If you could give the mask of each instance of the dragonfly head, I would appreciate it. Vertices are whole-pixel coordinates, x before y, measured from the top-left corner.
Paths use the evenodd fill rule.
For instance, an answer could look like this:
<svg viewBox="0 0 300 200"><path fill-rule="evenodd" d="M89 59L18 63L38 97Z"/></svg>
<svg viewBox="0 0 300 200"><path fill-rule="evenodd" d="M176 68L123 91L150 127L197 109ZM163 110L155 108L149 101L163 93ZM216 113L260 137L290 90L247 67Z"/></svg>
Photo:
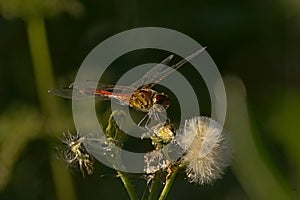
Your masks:
<svg viewBox="0 0 300 200"><path fill-rule="evenodd" d="M166 109L168 108L170 104L169 99L169 97L163 93L156 93L153 98L153 103L156 104L160 105L164 107Z"/></svg>

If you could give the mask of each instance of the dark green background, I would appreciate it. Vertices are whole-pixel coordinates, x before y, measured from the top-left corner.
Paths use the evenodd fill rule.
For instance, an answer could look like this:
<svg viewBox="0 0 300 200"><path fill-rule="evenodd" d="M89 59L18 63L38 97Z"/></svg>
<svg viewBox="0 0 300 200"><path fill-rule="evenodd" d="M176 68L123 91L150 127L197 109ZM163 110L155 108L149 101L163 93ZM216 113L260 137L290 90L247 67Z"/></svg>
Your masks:
<svg viewBox="0 0 300 200"><path fill-rule="evenodd" d="M67 12L56 13L52 10L41 10L33 15L21 12L31 7L29 0L15 10L15 16L6 16L5 1L0 1L2 16L0 20L0 154L0 199L58 199L57 186L68 193L69 189L59 185L54 179L55 163L67 172L55 150L62 132L73 130L71 110L71 101L60 100L52 106L60 106L59 112L50 114L41 108L40 95L53 102L58 100L47 93L48 88L44 88L45 93L39 94L36 87L38 83L34 69L29 45L27 27L29 21L36 17L46 20L47 35L54 75L55 87L72 82L82 61L95 46L107 38L122 31L133 28L149 26L163 27L176 30L190 36L204 46L217 65L224 79L228 92L229 121L225 128L234 135L237 160L233 162L233 167L227 170L223 179L217 181L212 185L201 186L188 183L184 174L178 175L167 199L179 199L269 199L300 199L300 148L298 144L300 137L299 119L300 109L299 77L300 67L300 3L296 1L275 0L271 1L245 0L184 1L180 0L167 1L142 1L132 0L96 1L90 0L80 1L83 10L72 15ZM73 189L76 199L128 199L127 194L115 172L98 163L95 175L83 178L78 170L72 170ZM137 57L141 62L158 61L165 56L165 52L158 52L158 56L148 52ZM140 195L146 189L145 181L141 175L133 175L133 179ZM231 96L244 99L244 104L232 105ZM115 79L118 75L118 70L112 70L105 79ZM205 101L200 104L205 113L209 114L209 102ZM192 80L201 97L202 92L207 93L203 87L197 86L197 80ZM242 141L246 132L251 132L250 137L254 141ZM103 121L107 120L109 112L102 107ZM241 82L230 82L233 76L242 81L245 90L241 89ZM124 66L131 66L133 61L129 58L123 62ZM32 10L40 9L32 2ZM275 190L282 195L271 196ZM64 10L72 9L67 2ZM239 115L239 111L246 111L246 115ZM277 188L267 187L277 183ZM249 126L242 126L245 121ZM230 110L236 108L237 112Z"/></svg>

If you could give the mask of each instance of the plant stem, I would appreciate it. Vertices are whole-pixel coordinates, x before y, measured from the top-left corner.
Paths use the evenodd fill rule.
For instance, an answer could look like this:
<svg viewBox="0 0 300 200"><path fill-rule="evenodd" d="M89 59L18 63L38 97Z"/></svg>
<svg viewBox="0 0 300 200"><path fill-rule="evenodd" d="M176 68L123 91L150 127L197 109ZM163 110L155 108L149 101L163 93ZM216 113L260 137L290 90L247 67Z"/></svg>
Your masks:
<svg viewBox="0 0 300 200"><path fill-rule="evenodd" d="M50 157L50 162L52 170L53 178L54 183L57 197L58 200L67 200L65 199L72 200L76 200L76 194L71 175L69 172L69 169L64 166L61 161L54 157L52 157L51 159Z"/></svg>
<svg viewBox="0 0 300 200"><path fill-rule="evenodd" d="M58 105L55 98L47 94L47 91L54 86L53 74L52 69L52 65L47 41L47 37L45 23L43 17L39 16L34 16L27 18L26 23L27 21L27 29L30 51L34 69L36 84L40 102L40 104L42 111L47 117L52 116L57 116L58 110Z"/></svg>
<svg viewBox="0 0 300 200"><path fill-rule="evenodd" d="M117 171L118 175L121 179L126 189L131 200L138 200L137 194L136 193L130 180L126 174L125 172Z"/></svg>
<svg viewBox="0 0 300 200"><path fill-rule="evenodd" d="M159 200L165 200L167 196L174 181L177 174L179 168L177 167L176 167L172 169L172 173L168 180L166 182L165 187L164 187L162 192L159 198Z"/></svg>
<svg viewBox="0 0 300 200"><path fill-rule="evenodd" d="M27 30L29 44L33 66L35 74L35 79L41 108L43 115L48 118L50 117L59 121L60 117L59 112L59 105L55 98L47 93L48 89L53 88L54 84L52 69L52 65L48 46L46 30L44 18L41 16L33 16L26 18ZM51 163L53 178L55 184L57 195L58 200L70 199L76 199L71 177L65 169L62 163L58 162L54 159L49 160Z"/></svg>
<svg viewBox="0 0 300 200"><path fill-rule="evenodd" d="M153 200L157 199L157 195L160 183L161 182L157 179L157 175L156 177L155 175L151 182L150 193L148 199L149 200Z"/></svg>

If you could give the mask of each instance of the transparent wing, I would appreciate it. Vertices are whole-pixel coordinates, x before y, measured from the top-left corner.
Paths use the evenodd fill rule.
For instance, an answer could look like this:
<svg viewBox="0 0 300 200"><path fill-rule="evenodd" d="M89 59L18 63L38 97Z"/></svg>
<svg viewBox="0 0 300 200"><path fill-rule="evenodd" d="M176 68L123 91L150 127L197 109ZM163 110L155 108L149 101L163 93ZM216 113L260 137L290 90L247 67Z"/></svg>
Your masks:
<svg viewBox="0 0 300 200"><path fill-rule="evenodd" d="M205 47L201 49L200 49L174 65L170 67L166 66L171 60L173 58L173 54L169 56L160 63L156 65L150 70L141 78L132 84L131 83L130 87L135 87L137 88L144 85L145 87L150 88L161 81L168 76L185 64L190 61L197 56L207 48Z"/></svg>
<svg viewBox="0 0 300 200"><path fill-rule="evenodd" d="M167 64L171 61L174 56L175 55L171 55L166 58L160 63L156 65L150 70L145 74L144 73L143 77L131 84L130 87L138 88L151 82L152 79L153 81L153 78L158 77L160 76L162 71L165 70Z"/></svg>
<svg viewBox="0 0 300 200"><path fill-rule="evenodd" d="M110 84L99 82L91 80L84 80L86 81L76 82L76 86L73 82L69 87L72 86L74 88L94 88L96 84L97 85L96 89L99 90L106 90L110 91L115 90L117 92L121 92L123 90L129 93L131 91L133 91L138 88L136 88L129 86L125 86Z"/></svg>
<svg viewBox="0 0 300 200"><path fill-rule="evenodd" d="M61 88L57 88L48 90L48 92L52 94L63 98L72 99L72 93L73 89L68 87L65 87ZM77 95L78 99L82 98L86 98L88 96L84 95L83 95L79 93ZM76 95L75 96L76 98Z"/></svg>
<svg viewBox="0 0 300 200"><path fill-rule="evenodd" d="M48 92L54 95L61 97L70 99L79 100L93 98L95 94L95 96L100 97L101 100L104 100L111 99L103 95L98 91L108 91L112 92L113 91L116 93L123 93L131 94L135 89L136 88L115 85L102 83L98 83L95 81L84 81L82 82L77 82L76 85L73 83L68 86L60 88L52 89L51 88ZM94 86L97 85L96 90L92 88L96 88Z"/></svg>

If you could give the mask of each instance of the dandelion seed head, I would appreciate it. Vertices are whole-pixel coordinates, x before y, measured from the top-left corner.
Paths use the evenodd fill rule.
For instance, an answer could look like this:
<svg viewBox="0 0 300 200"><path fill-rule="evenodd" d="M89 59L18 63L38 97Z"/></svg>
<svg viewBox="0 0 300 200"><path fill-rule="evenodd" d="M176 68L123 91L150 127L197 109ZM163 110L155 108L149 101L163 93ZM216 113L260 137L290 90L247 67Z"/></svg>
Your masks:
<svg viewBox="0 0 300 200"><path fill-rule="evenodd" d="M211 183L215 180L220 178L223 174L226 167L230 165L232 154L232 150L231 145L230 138L229 134L222 129L221 125L212 119L205 117L195 117L185 121L185 125L180 135L177 140L177 143L186 151L181 161L186 164L186 173L189 181L203 185L207 183Z"/></svg>

